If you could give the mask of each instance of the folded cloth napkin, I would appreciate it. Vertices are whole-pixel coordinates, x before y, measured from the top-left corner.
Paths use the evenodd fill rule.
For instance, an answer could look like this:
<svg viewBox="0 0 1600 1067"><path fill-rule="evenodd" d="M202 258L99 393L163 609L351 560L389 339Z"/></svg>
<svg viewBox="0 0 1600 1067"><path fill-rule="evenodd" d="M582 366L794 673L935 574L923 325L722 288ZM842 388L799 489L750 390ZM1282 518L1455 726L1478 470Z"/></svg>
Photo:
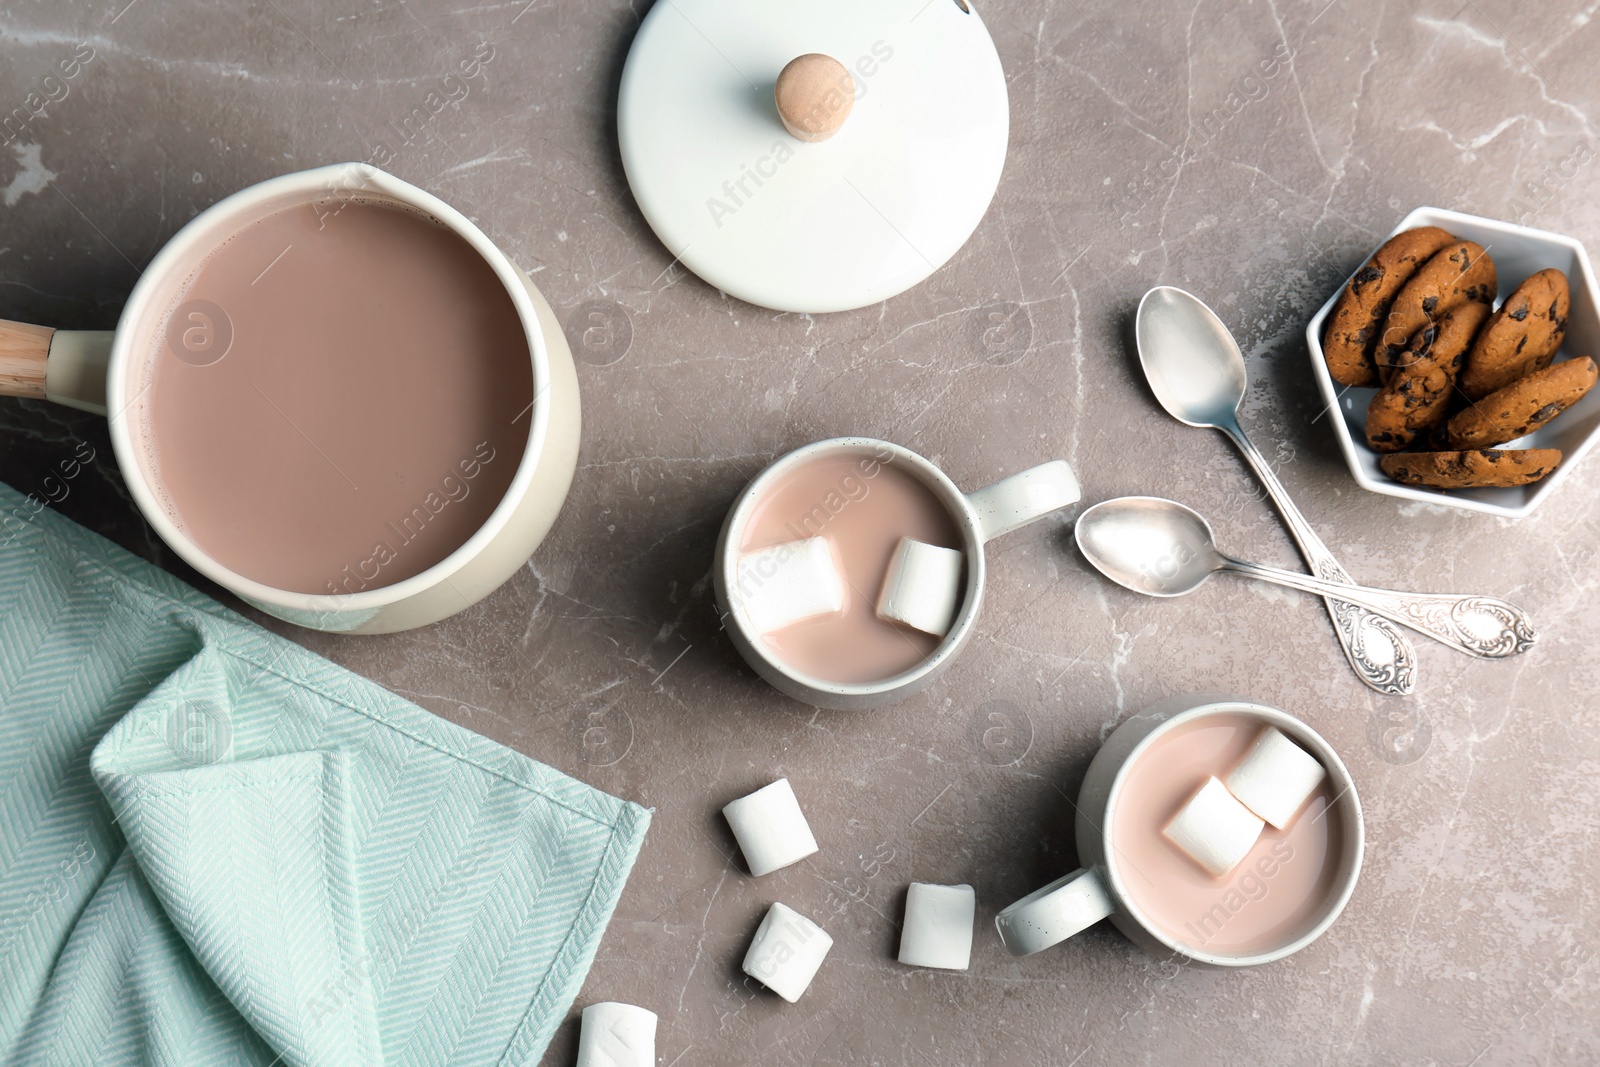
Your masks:
<svg viewBox="0 0 1600 1067"><path fill-rule="evenodd" d="M651 814L440 719L250 623L163 573L0 484L0 1064L312 1065L535 1064L577 993L642 842Z"/></svg>

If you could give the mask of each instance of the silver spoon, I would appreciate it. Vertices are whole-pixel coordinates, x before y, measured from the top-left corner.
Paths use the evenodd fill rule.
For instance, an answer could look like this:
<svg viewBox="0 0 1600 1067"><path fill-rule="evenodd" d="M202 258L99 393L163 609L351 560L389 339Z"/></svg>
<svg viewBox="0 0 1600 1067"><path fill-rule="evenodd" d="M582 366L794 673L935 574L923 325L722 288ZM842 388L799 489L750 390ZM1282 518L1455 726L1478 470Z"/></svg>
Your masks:
<svg viewBox="0 0 1600 1067"><path fill-rule="evenodd" d="M1082 512L1076 523L1075 538L1082 554L1108 578L1134 591L1158 597L1175 597L1191 592L1221 569L1328 597L1337 597L1471 655L1495 658L1521 653L1533 646L1537 636L1528 615L1504 600L1476 595L1417 594L1338 583L1231 558L1216 550L1212 530L1200 514L1175 501L1150 497L1127 497L1101 502Z"/></svg>
<svg viewBox="0 0 1600 1067"><path fill-rule="evenodd" d="M1147 379L1160 404L1175 418L1191 426L1220 429L1235 443L1269 493L1314 574L1331 584L1356 584L1309 525L1265 460L1238 424L1237 410L1246 390L1246 361L1224 323L1201 301L1182 289L1164 286L1149 290L1138 307L1136 329L1138 354ZM1334 592L1324 598L1338 637L1352 668L1366 685L1388 695L1407 695L1415 686L1415 652L1409 640L1395 625ZM1369 642L1368 634L1377 636L1376 649Z"/></svg>

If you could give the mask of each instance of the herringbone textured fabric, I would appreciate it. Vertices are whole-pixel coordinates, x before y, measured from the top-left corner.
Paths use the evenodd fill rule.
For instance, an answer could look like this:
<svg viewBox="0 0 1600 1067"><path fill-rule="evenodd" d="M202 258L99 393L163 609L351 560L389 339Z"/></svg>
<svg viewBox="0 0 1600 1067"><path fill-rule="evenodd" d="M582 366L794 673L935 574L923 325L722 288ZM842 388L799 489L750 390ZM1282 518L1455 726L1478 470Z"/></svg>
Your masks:
<svg viewBox="0 0 1600 1067"><path fill-rule="evenodd" d="M0 594L0 1063L8 1065L467 1065L535 1063L576 995L647 829L650 814L444 721L240 618L174 579L48 511L34 516L15 492L1 485Z"/></svg>

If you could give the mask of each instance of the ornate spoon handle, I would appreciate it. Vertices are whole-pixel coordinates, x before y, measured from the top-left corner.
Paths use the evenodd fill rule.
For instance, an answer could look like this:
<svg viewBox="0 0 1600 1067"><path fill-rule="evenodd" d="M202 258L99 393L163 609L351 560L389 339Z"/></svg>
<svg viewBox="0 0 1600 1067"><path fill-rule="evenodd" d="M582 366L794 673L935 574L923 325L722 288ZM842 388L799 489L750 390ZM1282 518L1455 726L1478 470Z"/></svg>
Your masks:
<svg viewBox="0 0 1600 1067"><path fill-rule="evenodd" d="M1348 586L1224 556L1226 569L1281 585L1347 601L1471 655L1496 659L1526 652L1538 637L1529 617L1523 610L1499 598L1475 595L1419 594L1359 586Z"/></svg>
<svg viewBox="0 0 1600 1067"><path fill-rule="evenodd" d="M1323 598L1347 659L1358 676L1368 687L1386 695L1409 695L1415 688L1415 650L1410 640L1401 629L1388 619L1365 608L1333 596ZM1353 587L1356 583L1331 556L1317 560L1307 546L1302 546L1319 578L1340 585ZM1385 654L1373 656L1374 642Z"/></svg>
<svg viewBox="0 0 1600 1067"><path fill-rule="evenodd" d="M1333 594L1324 600L1339 641L1353 670L1367 687L1387 695L1408 695L1415 687L1415 651L1407 637L1390 621ZM1342 585L1356 585L1308 523L1262 455L1235 421L1220 427L1238 447L1273 500L1313 572L1323 580ZM1374 638L1384 654L1374 656L1368 637Z"/></svg>

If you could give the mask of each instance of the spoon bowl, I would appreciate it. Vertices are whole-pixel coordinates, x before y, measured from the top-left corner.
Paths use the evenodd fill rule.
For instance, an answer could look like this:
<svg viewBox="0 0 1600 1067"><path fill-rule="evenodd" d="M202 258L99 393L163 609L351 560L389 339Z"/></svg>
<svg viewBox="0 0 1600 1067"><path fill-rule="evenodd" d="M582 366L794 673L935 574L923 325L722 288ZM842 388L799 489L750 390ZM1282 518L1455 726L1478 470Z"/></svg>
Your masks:
<svg viewBox="0 0 1600 1067"><path fill-rule="evenodd" d="M1214 546L1214 534L1203 516L1174 501L1150 497L1127 497L1102 502L1084 510L1076 522L1075 537L1080 550L1093 566L1111 580L1135 592L1158 597L1174 597L1190 593L1224 565Z"/></svg>
<svg viewBox="0 0 1600 1067"><path fill-rule="evenodd" d="M1246 360L1228 329L1208 306L1186 291L1165 285L1149 290L1140 302L1136 318L1136 335L1139 358L1148 381L1161 407L1178 420L1195 427L1220 428L1236 424L1236 412L1247 386Z"/></svg>

